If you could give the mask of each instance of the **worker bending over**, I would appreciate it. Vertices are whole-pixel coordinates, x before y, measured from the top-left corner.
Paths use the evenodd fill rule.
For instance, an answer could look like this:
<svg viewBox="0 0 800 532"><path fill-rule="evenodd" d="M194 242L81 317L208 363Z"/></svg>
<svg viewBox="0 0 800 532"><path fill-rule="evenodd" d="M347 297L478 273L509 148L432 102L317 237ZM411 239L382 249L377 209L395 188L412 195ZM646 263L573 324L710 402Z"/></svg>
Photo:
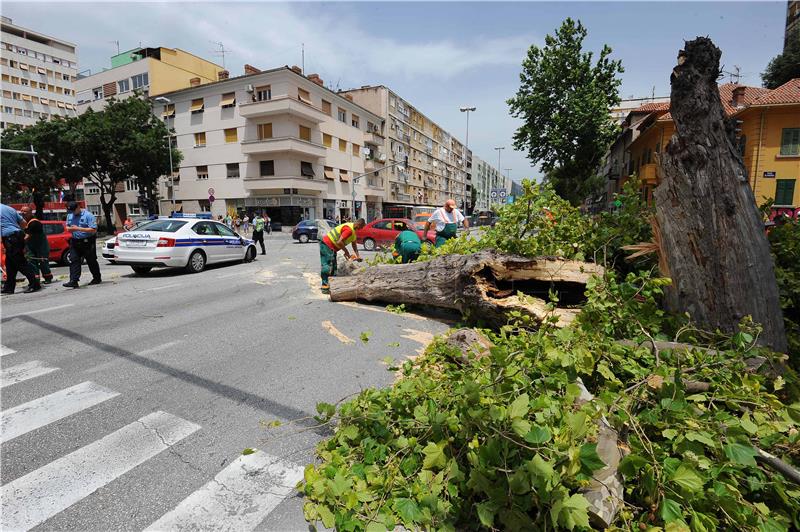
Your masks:
<svg viewBox="0 0 800 532"><path fill-rule="evenodd" d="M394 247L393 256L396 257L401 256L403 265L404 264L415 261L418 258L421 251L421 241L416 232L410 230L406 230L399 233L394 242Z"/></svg>
<svg viewBox="0 0 800 532"><path fill-rule="evenodd" d="M354 222L341 224L328 232L320 241L320 253L321 269L322 289L323 293L329 293L329 276L335 276L337 267L337 254L339 250L343 251L346 259L360 259L357 248L357 230L362 229L366 224L365 219L361 218ZM348 244L352 244L353 257L347 249Z"/></svg>

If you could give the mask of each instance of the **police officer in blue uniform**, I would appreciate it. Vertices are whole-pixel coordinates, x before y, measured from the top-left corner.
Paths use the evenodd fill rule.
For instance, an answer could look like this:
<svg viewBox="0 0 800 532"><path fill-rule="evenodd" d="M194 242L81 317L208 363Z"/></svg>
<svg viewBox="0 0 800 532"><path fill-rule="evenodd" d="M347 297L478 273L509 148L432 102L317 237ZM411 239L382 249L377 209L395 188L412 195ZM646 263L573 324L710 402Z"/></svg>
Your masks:
<svg viewBox="0 0 800 532"><path fill-rule="evenodd" d="M87 210L81 208L77 202L69 202L66 223L66 230L72 234L70 242L69 257L70 281L63 284L64 287L73 288L78 288L81 271L82 260L85 259L93 278L89 285L101 284L101 274L96 255L96 240L97 226L95 216Z"/></svg>
<svg viewBox="0 0 800 532"><path fill-rule="evenodd" d="M25 256L25 247L24 232L20 224L25 222L16 210L0 202L0 230L2 241L6 254L7 279L2 290L2 294L13 294L15 290L17 273L21 272L27 279L30 286L23 292L28 293L40 290L41 286Z"/></svg>

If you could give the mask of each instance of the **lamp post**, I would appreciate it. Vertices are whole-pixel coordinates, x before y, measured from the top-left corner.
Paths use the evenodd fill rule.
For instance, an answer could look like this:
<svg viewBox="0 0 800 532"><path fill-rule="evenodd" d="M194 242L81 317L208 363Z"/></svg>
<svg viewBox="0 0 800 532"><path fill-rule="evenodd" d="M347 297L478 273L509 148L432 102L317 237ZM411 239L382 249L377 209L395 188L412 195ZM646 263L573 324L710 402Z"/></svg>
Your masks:
<svg viewBox="0 0 800 532"><path fill-rule="evenodd" d="M504 147L496 147L493 149L497 150L498 154L498 163L497 168L499 172L500 169L500 164L501 150L503 150L506 148Z"/></svg>
<svg viewBox="0 0 800 532"><path fill-rule="evenodd" d="M464 159L465 163L465 170L467 165L466 163L467 159L469 142L469 113L476 111L476 106L464 106L459 108L461 112L466 113L466 124L465 147ZM464 199L462 203L462 208L467 204L468 200L466 197L466 184L465 182L464 193Z"/></svg>
<svg viewBox="0 0 800 532"><path fill-rule="evenodd" d="M170 172L170 190L172 209L174 214L175 208L174 174L171 147L171 141L172 135L168 134L165 138L167 139L168 143L168 149ZM158 96L153 100L168 105L172 103L171 100L162 96Z"/></svg>

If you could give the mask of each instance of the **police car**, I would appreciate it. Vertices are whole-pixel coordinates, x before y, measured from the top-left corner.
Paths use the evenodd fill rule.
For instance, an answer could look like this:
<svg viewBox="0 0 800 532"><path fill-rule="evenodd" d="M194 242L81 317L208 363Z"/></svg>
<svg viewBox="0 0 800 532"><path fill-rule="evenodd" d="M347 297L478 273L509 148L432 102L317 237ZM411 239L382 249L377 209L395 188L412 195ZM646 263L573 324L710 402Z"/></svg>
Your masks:
<svg viewBox="0 0 800 532"><path fill-rule="evenodd" d="M154 267L183 267L190 273L199 273L209 264L237 261L249 262L255 259L256 253L254 241L242 237L223 224L209 219L181 217L168 217L155 220L144 224L131 231L119 234L113 252L113 259L117 264L128 265L138 274L146 274Z"/></svg>

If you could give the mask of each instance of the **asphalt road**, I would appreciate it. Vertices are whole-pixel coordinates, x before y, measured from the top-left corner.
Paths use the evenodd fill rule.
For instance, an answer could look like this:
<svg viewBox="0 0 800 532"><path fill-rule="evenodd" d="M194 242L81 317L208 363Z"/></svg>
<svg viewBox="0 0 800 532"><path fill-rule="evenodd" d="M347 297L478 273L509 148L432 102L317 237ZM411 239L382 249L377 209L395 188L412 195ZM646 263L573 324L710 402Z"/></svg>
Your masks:
<svg viewBox="0 0 800 532"><path fill-rule="evenodd" d="M331 303L318 292L318 245L294 243L286 234L268 236L267 255L252 263L218 266L194 275L175 270L157 270L145 277L136 276L129 268L101 263L104 283L75 290L61 287L62 280L38 293L2 296L2 342L0 394L2 405L0 472L2 506L0 529L75 530L99 531L157 529L308 530L302 515L302 500L292 488L313 456L314 445L328 433L310 421L317 402L335 402L366 387L386 386L395 379L383 360L388 356L398 361L416 354L431 338L452 326L446 320L387 312L382 306ZM265 425L275 420L299 422L271 429ZM84 265L82 285L92 278ZM361 332L370 332L368 343L360 341ZM67 276L64 267L55 269L56 276ZM245 448L259 449L255 454L242 455Z"/></svg>

